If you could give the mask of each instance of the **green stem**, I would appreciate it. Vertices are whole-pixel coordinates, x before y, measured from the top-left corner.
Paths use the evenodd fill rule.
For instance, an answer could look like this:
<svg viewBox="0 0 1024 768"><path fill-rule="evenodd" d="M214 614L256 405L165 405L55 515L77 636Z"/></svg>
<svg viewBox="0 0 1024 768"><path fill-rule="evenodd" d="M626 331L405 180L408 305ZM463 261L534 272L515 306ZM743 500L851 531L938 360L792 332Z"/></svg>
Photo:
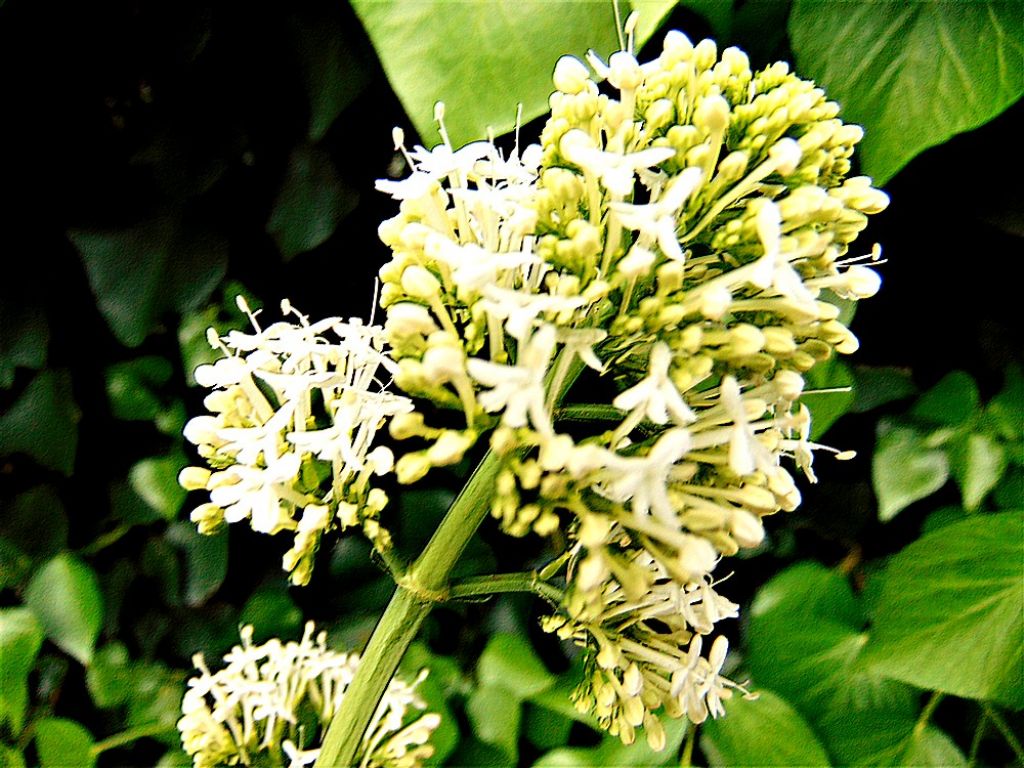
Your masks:
<svg viewBox="0 0 1024 768"><path fill-rule="evenodd" d="M543 598L556 607L560 605L564 596L562 590L540 579L536 572L519 572L518 573L494 574L463 579L452 584L448 592L449 599L459 599L480 596L489 596L501 593L518 592L531 592Z"/></svg>
<svg viewBox="0 0 1024 768"><path fill-rule="evenodd" d="M982 711L978 724L973 735L968 758L968 768L972 768L976 765L978 753L989 719L987 712Z"/></svg>
<svg viewBox="0 0 1024 768"><path fill-rule="evenodd" d="M982 703L983 711L996 727L1015 754L1018 762L1024 765L1024 747L997 709L988 703Z"/></svg>
<svg viewBox="0 0 1024 768"><path fill-rule="evenodd" d="M918 738L927 726L934 712L944 695L938 691L934 691L929 698L918 719L913 730L912 738Z"/></svg>
<svg viewBox="0 0 1024 768"><path fill-rule="evenodd" d="M363 653L359 668L326 732L320 755L316 763L317 768L354 765L366 729L400 661L433 604L447 597L449 575L468 542L486 516L500 462L497 456L489 451L480 463L419 557L407 571L375 629Z"/></svg>
<svg viewBox="0 0 1024 768"><path fill-rule="evenodd" d="M625 417L626 413L610 404L573 404L557 409L554 413L555 421L583 422L587 423L597 421L618 423Z"/></svg>
<svg viewBox="0 0 1024 768"><path fill-rule="evenodd" d="M697 726L690 721L687 726L680 762L680 768L690 768L692 765L693 751L696 739Z"/></svg>
<svg viewBox="0 0 1024 768"><path fill-rule="evenodd" d="M130 729L106 738L93 744L89 751L93 755L97 755L108 750L113 749L130 744L139 739L175 731L175 726L164 723L157 723Z"/></svg>

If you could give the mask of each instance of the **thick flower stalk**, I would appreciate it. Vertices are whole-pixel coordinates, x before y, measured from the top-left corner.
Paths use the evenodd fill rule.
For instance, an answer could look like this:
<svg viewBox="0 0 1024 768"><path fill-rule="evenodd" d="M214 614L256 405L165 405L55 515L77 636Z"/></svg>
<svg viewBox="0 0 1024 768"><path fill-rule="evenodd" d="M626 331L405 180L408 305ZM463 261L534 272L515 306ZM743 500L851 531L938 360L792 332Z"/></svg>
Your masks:
<svg viewBox="0 0 1024 768"><path fill-rule="evenodd" d="M241 628L241 643L224 656L225 667L211 673L200 654L193 658L200 674L189 681L178 726L185 751L192 755L195 768L231 765L301 768L314 762L319 754L319 734L339 707L359 665L359 656L328 650L324 631L314 635L314 624L307 623L301 642L282 642L276 639L254 646L251 626ZM428 740L441 719L434 713L416 714L426 707L414 691L425 672L410 685L395 677L390 683L363 740L358 761L359 768L415 768L434 753Z"/></svg>
<svg viewBox="0 0 1024 768"><path fill-rule="evenodd" d="M255 333L230 332L223 340L211 332L210 343L225 355L213 365L200 366L195 373L197 383L214 391L204 401L211 414L195 417L186 425L185 434L213 470L192 466L181 472L180 483L190 490L208 489L211 498L190 514L202 533L211 533L224 524L247 520L255 531L272 534L292 530L295 542L282 561L294 584L307 584L323 532L360 526L379 550L386 552L392 546L387 531L379 527L378 516L388 499L384 491L372 484L375 477L392 471L394 456L388 447L374 445L376 434L387 418L412 410L409 399L388 392L377 377L379 372L389 376L393 365L386 354L381 327L331 317L313 324L284 301L282 311L295 316L298 322L280 321L264 328L240 298L240 306L250 317Z"/></svg>

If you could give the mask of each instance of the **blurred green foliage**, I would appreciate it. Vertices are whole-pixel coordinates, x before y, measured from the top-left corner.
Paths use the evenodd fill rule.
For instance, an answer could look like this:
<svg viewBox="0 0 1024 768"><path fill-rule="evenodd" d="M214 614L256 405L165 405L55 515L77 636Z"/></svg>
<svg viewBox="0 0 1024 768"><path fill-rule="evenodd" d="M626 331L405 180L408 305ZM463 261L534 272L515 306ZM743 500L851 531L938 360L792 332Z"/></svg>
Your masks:
<svg viewBox="0 0 1024 768"><path fill-rule="evenodd" d="M320 622L338 648L362 645L393 587L360 540L341 540L307 589L289 589L279 574L279 548L246 530L205 537L195 533L175 474L187 461L180 428L199 403L190 372L212 356L204 335L243 324L233 296L274 303L285 296L310 315L369 315L373 276L384 255L374 232L392 205L371 190L374 178L404 173L390 139L393 124L433 144L433 103L443 98L455 142L512 129L521 101L524 141L537 133L556 56L592 47L606 55L616 44L610 3L305 3L241 8L201 2L85 5L9 1L0 7L6 198L12 202L0 232L8 269L0 296L0 765L185 765L174 726L194 652L214 661L236 641L238 623L253 623L257 638L298 635L304 618ZM868 233L887 248L886 287L856 319L864 350L850 364L835 361L810 385L854 390L811 395L818 438L861 455L846 464L823 463L800 512L774 522L768 544L750 554L732 580L745 619L733 628L734 676L749 675L760 702L731 701L729 716L694 732L675 722L662 754L600 734L568 701L580 668L570 649L534 630L545 607L518 596L436 610L403 665L432 670L420 692L443 717L432 765L678 765L681 757L713 765L901 764L938 765L1020 762L1024 684L1024 383L1016 284L1000 274L1023 234L1021 196L998 183L1020 136L1024 22L1014 2L867 5L812 2L640 0L639 44L669 26L745 48L758 66L786 57L846 105L846 117L867 127L862 168L888 184L894 205ZM457 473L401 495L388 520L402 550L415 554L462 479ZM459 568L480 574L539 556L538 541L494 541L486 528Z"/></svg>

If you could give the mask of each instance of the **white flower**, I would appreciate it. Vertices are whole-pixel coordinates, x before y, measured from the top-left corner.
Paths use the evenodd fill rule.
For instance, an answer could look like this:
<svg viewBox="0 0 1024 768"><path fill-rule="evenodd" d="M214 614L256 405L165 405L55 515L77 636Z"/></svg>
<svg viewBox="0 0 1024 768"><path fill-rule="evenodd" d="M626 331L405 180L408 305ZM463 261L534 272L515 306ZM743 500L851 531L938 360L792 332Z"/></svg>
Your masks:
<svg viewBox="0 0 1024 768"><path fill-rule="evenodd" d="M586 305L586 301L581 297L560 296L544 293L540 294L488 286L482 290L484 298L479 304L489 316L504 322L506 331L520 342L524 342L532 331L537 318L546 313L570 314Z"/></svg>
<svg viewBox="0 0 1024 768"><path fill-rule="evenodd" d="M668 487L674 467L689 449L690 437L686 429L674 428L665 432L654 444L646 456L623 456L611 451L603 451L595 457L599 463L597 477L599 484L595 489L615 501L630 502L634 516L640 519L653 515L673 528L677 528L675 508L668 494Z"/></svg>
<svg viewBox="0 0 1024 768"><path fill-rule="evenodd" d="M281 487L293 481L299 470L300 462L298 455L290 452L265 468L243 465L236 465L215 475L211 482L211 502L224 509L225 520L231 524L250 517L252 527L255 531L272 534L295 527L295 523L288 511L282 507Z"/></svg>
<svg viewBox="0 0 1024 768"><path fill-rule="evenodd" d="M756 219L757 232L764 251L763 256L756 262L749 281L757 287L773 289L778 295L789 298L801 305L811 308L815 307L815 297L804 283L803 279L793 266L781 248L781 216L778 205L766 198L757 214Z"/></svg>
<svg viewBox="0 0 1024 768"><path fill-rule="evenodd" d="M624 226L640 233L638 241L642 247L647 247L656 242L665 256L676 261L684 261L684 254L678 240L677 231L680 225L679 212L689 197L700 185L704 171L698 167L690 167L670 179L663 193L653 202L641 205L616 202L609 205Z"/></svg>
<svg viewBox="0 0 1024 768"><path fill-rule="evenodd" d="M569 161L583 169L587 173L596 176L609 192L620 198L628 196L633 190L636 172L641 169L648 169L675 156L676 150L670 147L661 147L645 149L630 153L620 153L599 149L588 135L581 130L573 128L563 136L559 145L560 151Z"/></svg>
<svg viewBox="0 0 1024 768"><path fill-rule="evenodd" d="M756 437L747 417L737 380L731 376L724 376L720 388L722 404L734 424L730 431L729 446L729 467L739 475L748 475L757 469L773 475L778 466L770 452Z"/></svg>
<svg viewBox="0 0 1024 768"><path fill-rule="evenodd" d="M482 407L490 413L502 411L502 422L511 427L523 427L530 423L538 432L552 433L550 415L546 410L544 378L556 346L555 326L543 325L520 344L516 364L512 366L498 364L474 358L467 361L467 371L474 379L490 389L480 394L478 399Z"/></svg>
<svg viewBox="0 0 1024 768"><path fill-rule="evenodd" d="M656 424L664 424L668 422L670 414L675 423L683 425L693 422L696 418L693 412L687 405L669 375L672 356L670 348L663 342L657 342L652 346L649 360L648 375L634 386L620 393L612 402L615 407L633 414L641 414Z"/></svg>

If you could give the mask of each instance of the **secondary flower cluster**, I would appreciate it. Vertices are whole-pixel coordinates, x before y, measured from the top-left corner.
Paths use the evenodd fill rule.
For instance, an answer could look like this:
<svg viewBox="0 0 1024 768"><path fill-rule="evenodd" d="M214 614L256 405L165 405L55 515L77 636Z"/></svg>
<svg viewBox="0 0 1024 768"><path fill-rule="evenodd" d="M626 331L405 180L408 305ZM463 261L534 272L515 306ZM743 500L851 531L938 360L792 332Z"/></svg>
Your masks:
<svg viewBox="0 0 1024 768"><path fill-rule="evenodd" d="M641 725L653 747L665 742L659 713L702 721L740 687L721 675L728 643L713 635L717 621L737 615L737 606L717 593L712 575L721 558L763 541L762 518L801 502L787 459L813 481L809 410L799 402L808 370L833 354L854 352L858 341L840 320L837 299L869 298L881 283L869 263L879 256L847 257L849 244L888 200L866 177L847 177L861 129L838 120L839 106L780 62L755 74L743 52L669 32L659 57L641 65L628 49L589 63L565 56L555 65L551 112L538 143L503 153L490 141L451 147L438 104L442 146L407 150L399 130L394 137L412 172L407 178L377 184L399 202L399 212L378 230L393 258L380 270L384 328L338 321L282 323L223 340L226 359L197 373L197 380L218 390L207 399L215 415L192 420L186 433L218 472L187 469L182 482L211 490L211 501L192 514L202 528L247 517L258 531L296 530L296 544L284 559L295 583L305 583L322 531L360 524L380 549L390 545L376 518L386 499L369 481L392 468L391 451L370 445L386 419L392 437L408 446L392 467L399 483L415 483L433 468L458 463L483 437L500 463L491 501L491 512L510 535L563 533L568 545L546 573L565 582L564 602L544 627L589 649L589 673L575 695L576 704L628 743ZM373 376L385 369L411 400L385 392Z"/></svg>
<svg viewBox="0 0 1024 768"><path fill-rule="evenodd" d="M209 768L226 765L275 765L299 768L312 764L317 759L320 733L338 709L359 664L359 657L328 650L324 632L315 635L313 623L307 623L301 642L282 643L275 638L259 646L252 643L253 627L241 628L242 643L224 657L227 666L211 673L200 654L193 659L201 674L189 681L178 726L185 750L192 756L195 768ZM425 672L411 685L393 678L364 737L358 765L362 768L415 768L434 753L428 740L441 719L432 712L415 717L412 713L425 707L414 691Z"/></svg>
<svg viewBox="0 0 1024 768"><path fill-rule="evenodd" d="M255 333L233 331L222 340L211 332L210 343L226 355L215 363L195 370L196 382L214 390L204 401L212 415L196 416L185 426L185 435L214 470L188 466L178 480L189 490L208 489L211 501L198 506L190 515L202 533L211 533L223 524L247 520L255 531L273 534L283 530L294 531L294 546L284 555L283 564L295 584L307 584L322 535L327 530L360 526L379 549L390 548L390 539L378 522L378 514L388 501L384 491L371 485L374 476L392 471L394 454L384 446L373 447L375 436L387 417L412 410L411 401L386 391L375 376L395 367L385 353L381 328L334 317L312 323L284 301L282 311L296 316L297 322L279 321L263 329L242 298L239 305L250 317Z"/></svg>

